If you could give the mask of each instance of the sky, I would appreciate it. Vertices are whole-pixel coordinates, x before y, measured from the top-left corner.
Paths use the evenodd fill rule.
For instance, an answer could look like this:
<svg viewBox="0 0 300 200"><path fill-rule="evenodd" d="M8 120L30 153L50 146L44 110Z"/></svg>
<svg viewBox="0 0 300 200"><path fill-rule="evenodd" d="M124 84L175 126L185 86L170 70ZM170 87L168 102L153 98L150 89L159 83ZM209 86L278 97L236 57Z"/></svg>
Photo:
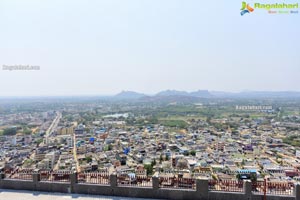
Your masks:
<svg viewBox="0 0 300 200"><path fill-rule="evenodd" d="M269 91L300 91L300 20L300 14L268 14L266 10L257 9L252 13L240 16L241 1L156 0L27 0L0 0L0 96L41 96L64 95L108 95L115 94L123 90L129 90L151 94L168 89L192 91L201 89L236 92L246 90ZM7 71L2 68L8 66L21 65L40 66L40 70ZM256 2L267 3L283 3L277 0L246 1L252 5ZM300 3L299 0L284 0L285 3Z"/></svg>

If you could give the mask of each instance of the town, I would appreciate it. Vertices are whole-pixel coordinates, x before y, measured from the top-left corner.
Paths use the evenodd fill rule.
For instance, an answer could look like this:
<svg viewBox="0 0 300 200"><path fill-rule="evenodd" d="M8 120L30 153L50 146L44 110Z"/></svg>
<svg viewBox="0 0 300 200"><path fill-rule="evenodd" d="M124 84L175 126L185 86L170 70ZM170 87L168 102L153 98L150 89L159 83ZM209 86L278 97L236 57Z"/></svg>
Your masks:
<svg viewBox="0 0 300 200"><path fill-rule="evenodd" d="M47 103L30 102L24 103L10 103L5 101L1 103L0 128L0 138L1 152L0 157L1 171L6 174L6 178L19 179L25 178L32 172L38 170L45 181L52 180L67 180L69 176L63 175L75 171L78 175L78 181L103 184L109 183L109 174L117 174L120 185L152 186L152 175L159 175L161 187L171 187L194 188L196 184L192 181L179 181L181 177L185 180L193 180L200 177L208 179L212 189L219 190L226 189L226 181L236 181L249 180L257 184L262 183L287 185L286 190L280 192L286 195L292 194L292 185L300 180L300 146L299 133L300 125L299 101L261 100L260 104L253 104L253 100L227 99L201 99L197 102L183 100L179 98L177 100L157 101L100 100L96 99L92 100L79 99L75 101L68 99L58 102L54 100ZM264 192L258 186L256 192ZM237 186L236 190L242 189Z"/></svg>

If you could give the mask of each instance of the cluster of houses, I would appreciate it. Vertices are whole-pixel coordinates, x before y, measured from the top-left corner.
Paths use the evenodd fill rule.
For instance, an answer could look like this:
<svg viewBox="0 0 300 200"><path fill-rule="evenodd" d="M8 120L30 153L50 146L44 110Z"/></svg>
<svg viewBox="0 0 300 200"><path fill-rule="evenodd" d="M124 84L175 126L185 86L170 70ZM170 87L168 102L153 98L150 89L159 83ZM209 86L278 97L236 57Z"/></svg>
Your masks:
<svg viewBox="0 0 300 200"><path fill-rule="evenodd" d="M139 127L127 124L123 119L119 119L114 116L101 119L97 121L92 121L86 125L74 123L68 125L60 124L52 135L40 144L33 143L38 139L30 135L0 136L1 154L0 161L3 167L12 168L16 167L45 169L50 170L75 170L83 172L99 171L106 168L109 172L142 172L150 175L156 172L168 174L180 173L188 177L197 175L215 179L267 179L271 181L296 181L300 179L299 173L300 165L300 151L295 147L284 143L284 138L300 133L296 130L292 131L283 125L274 121L263 123L264 119L255 119L246 121L238 118L216 119L212 122L223 123L234 122L240 124L233 131L230 126L224 130L208 124L203 121L201 127L171 130L159 124ZM191 121L189 125L193 127L200 121Z"/></svg>

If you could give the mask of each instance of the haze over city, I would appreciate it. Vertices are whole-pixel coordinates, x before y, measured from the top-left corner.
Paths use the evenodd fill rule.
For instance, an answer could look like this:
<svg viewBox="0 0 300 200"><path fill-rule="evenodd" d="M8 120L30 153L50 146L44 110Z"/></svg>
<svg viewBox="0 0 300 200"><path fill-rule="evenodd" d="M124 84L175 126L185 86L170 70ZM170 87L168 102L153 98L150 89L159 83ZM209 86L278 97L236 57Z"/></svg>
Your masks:
<svg viewBox="0 0 300 200"><path fill-rule="evenodd" d="M253 0L229 1L165 0L0 0L0 199L57 200L69 199L86 200L98 199L105 200L153 200L158 199L181 200L253 200L257 199L272 200L300 200L300 51L299 0Z"/></svg>
<svg viewBox="0 0 300 200"><path fill-rule="evenodd" d="M0 35L0 65L32 65L39 66L41 70L14 71L0 70L0 96L103 95L112 95L124 90L131 90L149 94L154 94L162 90L171 89L191 91L201 89L236 92L246 90L271 91L300 91L299 79L300 69L299 53L300 49L300 28L296 25L299 21L299 15L273 16L257 12L250 16L240 16L239 11L241 6L240 2L232 1L228 2L176 1L172 0L160 1L140 1L136 0L128 1L74 1L68 0L64 1L50 0L41 2L32 0L26 1L9 0L0 2L0 24L2 28Z"/></svg>

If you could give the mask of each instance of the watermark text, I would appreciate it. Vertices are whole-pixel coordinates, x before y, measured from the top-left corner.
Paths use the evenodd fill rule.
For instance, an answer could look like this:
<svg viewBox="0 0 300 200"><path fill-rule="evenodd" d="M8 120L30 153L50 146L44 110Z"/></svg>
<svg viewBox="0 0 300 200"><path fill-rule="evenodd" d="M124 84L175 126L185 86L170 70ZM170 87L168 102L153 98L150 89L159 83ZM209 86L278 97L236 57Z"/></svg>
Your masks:
<svg viewBox="0 0 300 200"><path fill-rule="evenodd" d="M40 66L36 65L2 65L2 70L13 71L19 71L23 70L25 71L40 70Z"/></svg>

